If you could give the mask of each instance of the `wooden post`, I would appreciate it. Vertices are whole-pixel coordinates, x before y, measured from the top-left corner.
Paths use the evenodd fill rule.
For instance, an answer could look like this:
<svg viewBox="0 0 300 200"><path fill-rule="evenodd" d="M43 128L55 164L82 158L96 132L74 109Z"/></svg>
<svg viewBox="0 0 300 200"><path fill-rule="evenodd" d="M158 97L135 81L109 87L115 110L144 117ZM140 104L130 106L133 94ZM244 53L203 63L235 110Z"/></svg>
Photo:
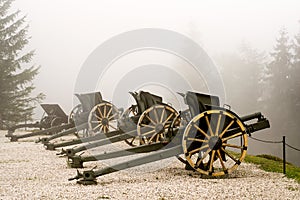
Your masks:
<svg viewBox="0 0 300 200"><path fill-rule="evenodd" d="M285 140L285 136L283 136L283 173L286 174L286 151L285 146L286 144Z"/></svg>

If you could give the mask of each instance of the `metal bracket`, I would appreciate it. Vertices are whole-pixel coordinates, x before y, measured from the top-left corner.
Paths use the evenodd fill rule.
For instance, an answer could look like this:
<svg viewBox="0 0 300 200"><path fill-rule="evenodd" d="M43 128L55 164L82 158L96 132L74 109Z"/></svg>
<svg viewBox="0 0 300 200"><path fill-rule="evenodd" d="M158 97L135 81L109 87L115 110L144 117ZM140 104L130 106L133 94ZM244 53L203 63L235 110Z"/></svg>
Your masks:
<svg viewBox="0 0 300 200"><path fill-rule="evenodd" d="M231 110L231 106L228 104L223 104L223 108L228 109L226 110Z"/></svg>

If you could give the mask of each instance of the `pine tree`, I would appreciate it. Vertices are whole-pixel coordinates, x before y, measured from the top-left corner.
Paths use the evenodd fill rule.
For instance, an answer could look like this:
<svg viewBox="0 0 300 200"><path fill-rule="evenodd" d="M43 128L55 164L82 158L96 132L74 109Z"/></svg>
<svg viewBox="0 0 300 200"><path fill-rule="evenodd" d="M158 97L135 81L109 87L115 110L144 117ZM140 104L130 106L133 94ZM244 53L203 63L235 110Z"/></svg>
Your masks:
<svg viewBox="0 0 300 200"><path fill-rule="evenodd" d="M282 28L279 32L279 36L276 41L273 51L271 54L271 62L267 65L268 70L268 74L266 82L269 84L268 87L270 94L267 100L267 110L273 120L272 122L273 126L273 130L276 130L277 134L282 134L288 130L289 130L292 125L291 122L291 114L293 111L290 100L291 98L291 78L292 73L291 69L292 65L292 51L288 34L285 28Z"/></svg>
<svg viewBox="0 0 300 200"><path fill-rule="evenodd" d="M258 101L261 95L261 88L260 83L261 75L265 65L265 54L256 50L247 44L244 43L240 46L238 54L227 54L220 57L216 57L218 65L222 67L221 71L225 85L226 93L226 102L232 106L239 111L239 114L248 114L249 112L253 112L253 110L260 110L260 105Z"/></svg>
<svg viewBox="0 0 300 200"><path fill-rule="evenodd" d="M27 35L28 29L28 25L25 25L25 16L19 18L20 11L9 13L10 6L14 0L0 0L0 129L6 128L5 126L31 119L36 102L40 101L44 95L40 94L35 97L30 96L35 87L32 82L34 78L38 73L38 67L34 66L29 66L35 51L24 53L24 47L29 43L29 38Z"/></svg>
<svg viewBox="0 0 300 200"><path fill-rule="evenodd" d="M291 98L291 106L293 109L292 116L295 122L293 126L293 128L295 132L296 133L299 128L298 124L300 117L300 30L299 33L294 37L293 42L293 47L292 45L293 53L292 61L291 74L291 80L290 84Z"/></svg>

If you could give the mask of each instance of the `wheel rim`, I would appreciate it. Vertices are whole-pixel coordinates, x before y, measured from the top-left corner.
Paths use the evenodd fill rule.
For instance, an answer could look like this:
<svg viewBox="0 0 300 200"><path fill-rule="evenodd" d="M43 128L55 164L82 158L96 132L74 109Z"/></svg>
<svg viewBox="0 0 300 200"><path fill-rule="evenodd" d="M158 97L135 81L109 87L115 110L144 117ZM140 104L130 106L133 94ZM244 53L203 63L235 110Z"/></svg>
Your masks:
<svg viewBox="0 0 300 200"><path fill-rule="evenodd" d="M71 111L68 117L68 123L74 123L75 121L75 117L79 115L83 112L82 109L82 108L81 104L79 104L75 106Z"/></svg>
<svg viewBox="0 0 300 200"><path fill-rule="evenodd" d="M139 119L137 126L138 139L139 139L140 144L149 144L154 142L158 142L165 141L171 138L167 138L167 135L170 127L173 121L178 115L177 111L171 107L166 105L154 105L143 112Z"/></svg>
<svg viewBox="0 0 300 200"><path fill-rule="evenodd" d="M117 120L119 117L119 112L117 108L113 104L109 103L101 103L92 108L88 118L88 123L90 135L100 132L101 133L107 133L111 131L115 131L118 130L117 125Z"/></svg>
<svg viewBox="0 0 300 200"><path fill-rule="evenodd" d="M231 173L233 171L239 166L246 156L248 144L248 140L245 127L238 117L229 111L217 110L208 110L196 116L190 121L185 130L183 136L183 141L182 145L184 154L189 165L202 174L213 176L220 176Z"/></svg>

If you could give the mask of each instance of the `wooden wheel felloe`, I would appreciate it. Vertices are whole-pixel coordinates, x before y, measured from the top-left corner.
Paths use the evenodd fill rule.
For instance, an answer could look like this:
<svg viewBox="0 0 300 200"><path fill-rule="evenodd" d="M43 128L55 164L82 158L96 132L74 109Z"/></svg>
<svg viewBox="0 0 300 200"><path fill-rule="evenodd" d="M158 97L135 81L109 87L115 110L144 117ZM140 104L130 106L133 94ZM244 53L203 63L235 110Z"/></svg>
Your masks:
<svg viewBox="0 0 300 200"><path fill-rule="evenodd" d="M155 142L159 142L164 141L167 139L167 135L169 128L171 125L173 121L178 115L177 111L171 107L167 105L154 105L143 112L139 119L138 123L137 124L137 129L138 137L140 144L149 144Z"/></svg>
<svg viewBox="0 0 300 200"><path fill-rule="evenodd" d="M94 106L90 113L88 118L88 122L89 132L95 133L100 132L105 133L118 130L117 127L117 120L119 117L119 112L117 108L117 107L110 103L106 102L98 104L99 105Z"/></svg>
<svg viewBox="0 0 300 200"><path fill-rule="evenodd" d="M221 176L230 173L236 169L244 159L246 155L248 143L248 140L245 126L237 116L230 111L222 110L208 110L194 117L187 126L184 132L182 145L184 154L189 165L202 174L213 176Z"/></svg>

